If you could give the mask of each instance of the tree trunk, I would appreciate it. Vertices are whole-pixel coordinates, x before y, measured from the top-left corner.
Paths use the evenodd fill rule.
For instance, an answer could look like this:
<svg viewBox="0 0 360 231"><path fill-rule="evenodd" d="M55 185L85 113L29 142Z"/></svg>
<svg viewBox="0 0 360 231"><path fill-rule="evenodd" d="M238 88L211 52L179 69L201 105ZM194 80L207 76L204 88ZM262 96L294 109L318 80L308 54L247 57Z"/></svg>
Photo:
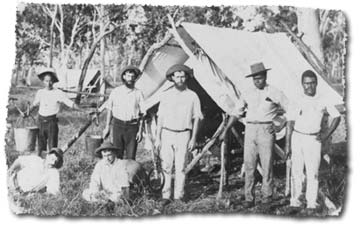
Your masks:
<svg viewBox="0 0 360 231"><path fill-rule="evenodd" d="M82 68L79 80L77 91L80 92L82 91L83 86L83 82L84 82L88 67L93 56L95 52L97 45L97 43L94 43L90 50L87 58L85 59L84 64ZM76 98L75 99L75 103L78 104L80 103L81 98L81 94L77 94Z"/></svg>
<svg viewBox="0 0 360 231"><path fill-rule="evenodd" d="M53 30L54 32L54 26L56 18L57 10L57 6L55 6L55 11L53 15L51 24L50 29L50 45L49 62L49 67L52 67L53 65L53 47L54 35Z"/></svg>
<svg viewBox="0 0 360 231"><path fill-rule="evenodd" d="M305 33L304 34L302 39L316 55L320 60L322 62L324 62L324 59L321 39L320 32L320 27L318 11L314 9L304 8L298 8L297 10L298 28L299 32Z"/></svg>
<svg viewBox="0 0 360 231"><path fill-rule="evenodd" d="M105 94L105 81L104 83L105 75L105 38L102 38L100 42L101 63L100 88L100 92L101 94ZM105 31L104 15L105 17L104 9L104 5L101 5L100 10L100 16L102 19L100 25L100 32L102 35ZM101 96L100 101L104 100L104 97L102 97Z"/></svg>

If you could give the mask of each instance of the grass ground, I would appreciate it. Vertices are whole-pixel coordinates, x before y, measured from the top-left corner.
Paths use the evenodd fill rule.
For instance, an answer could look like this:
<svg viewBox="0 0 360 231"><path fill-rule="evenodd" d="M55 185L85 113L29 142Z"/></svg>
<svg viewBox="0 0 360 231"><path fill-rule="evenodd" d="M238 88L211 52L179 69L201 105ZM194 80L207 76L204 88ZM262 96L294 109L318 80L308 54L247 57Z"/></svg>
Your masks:
<svg viewBox="0 0 360 231"><path fill-rule="evenodd" d="M97 159L85 151L85 135L90 134L100 134L104 126L105 115L101 115L101 122L99 126L92 125L72 147L64 155L64 165L60 170L61 180L61 195L55 196L40 193L25 195L11 195L21 207L20 213L47 216L57 215L72 216L129 216L133 217L152 216L163 214L194 213L258 213L270 215L295 216L305 217L309 215L328 216L332 212L325 208L324 201L320 198L321 209L314 214L309 214L305 209L295 213L289 209L288 198L283 197L284 187L285 167L283 163L276 164L274 168L274 192L275 198L273 203L266 205L258 203L252 209L244 209L239 202L243 201L244 195L243 188L244 180L238 176L241 159L237 157L233 159L228 186L226 187L221 200L216 200L217 191L219 185L218 181L219 177L208 173L200 173L197 168L189 174L186 185L187 202L174 202L163 209L158 202L158 195L147 192L136 198L131 202L126 201L116 204L89 203L81 198L81 193L88 185L91 173ZM319 178L321 182L321 189L334 203L339 208L343 208L345 192L345 185L340 185L347 172L347 144L345 140L346 128L343 122L334 136L334 144L329 151L333 158L332 171L326 171L331 168L326 164L322 164L322 173ZM59 115L59 146L61 147L87 120L86 113L69 110L65 108ZM8 166L20 155L27 154L15 151L15 145L12 133L10 129L7 134L6 157ZM26 106L20 102L32 101L35 91L24 89L12 89L9 94L18 98L18 105ZM148 171L151 166L151 156L143 147L142 143L138 147L137 160L143 164ZM19 115L15 108L9 106L7 123L14 125ZM260 199L260 182L256 187L256 196Z"/></svg>

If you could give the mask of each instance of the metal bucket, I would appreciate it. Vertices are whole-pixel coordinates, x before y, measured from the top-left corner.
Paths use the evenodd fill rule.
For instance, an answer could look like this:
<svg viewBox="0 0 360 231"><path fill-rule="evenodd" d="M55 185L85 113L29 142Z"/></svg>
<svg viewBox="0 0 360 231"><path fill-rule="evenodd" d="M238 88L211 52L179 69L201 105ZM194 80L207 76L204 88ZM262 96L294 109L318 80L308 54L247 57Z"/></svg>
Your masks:
<svg viewBox="0 0 360 231"><path fill-rule="evenodd" d="M87 135L85 138L86 153L96 156L95 151L101 145L103 141L102 137L99 135Z"/></svg>
<svg viewBox="0 0 360 231"><path fill-rule="evenodd" d="M24 128L14 128L14 135L16 150L21 152L26 151L34 151L35 149L37 137L39 132L39 128L37 127L28 127Z"/></svg>

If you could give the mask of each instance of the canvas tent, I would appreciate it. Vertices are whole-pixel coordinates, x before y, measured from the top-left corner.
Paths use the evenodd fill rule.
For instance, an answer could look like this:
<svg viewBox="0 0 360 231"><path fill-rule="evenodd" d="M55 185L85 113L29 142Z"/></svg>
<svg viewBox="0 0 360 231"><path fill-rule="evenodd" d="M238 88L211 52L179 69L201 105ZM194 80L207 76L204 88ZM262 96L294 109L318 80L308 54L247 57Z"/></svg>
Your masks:
<svg viewBox="0 0 360 231"><path fill-rule="evenodd" d="M290 40L285 33L276 33L272 34L261 32L252 32L188 23L181 23L176 29L172 28L170 33L146 55L141 65L143 72L142 76L137 83L137 87L143 91L146 101L146 108L150 108L159 101L162 93L172 85L165 77L166 70L173 64L186 64L193 68L195 78L222 110L228 114L232 111L242 91L253 85L251 78L244 78L250 71L250 65L257 62L262 62L271 69L268 73L268 83L283 91L289 99L295 101L302 92L301 75L303 71L310 69L316 72ZM318 92L326 96L334 105L343 104L342 97L319 76L318 81Z"/></svg>
<svg viewBox="0 0 360 231"><path fill-rule="evenodd" d="M59 80L60 81L54 85L58 88L59 88L72 91L77 91L78 84L81 72L81 70L79 69L67 69L63 70L58 70L57 72ZM84 80L83 87L81 91L87 91L91 92L100 90L99 89L100 83L100 70L96 69L88 69ZM67 93L70 98L73 98L77 95L73 93Z"/></svg>

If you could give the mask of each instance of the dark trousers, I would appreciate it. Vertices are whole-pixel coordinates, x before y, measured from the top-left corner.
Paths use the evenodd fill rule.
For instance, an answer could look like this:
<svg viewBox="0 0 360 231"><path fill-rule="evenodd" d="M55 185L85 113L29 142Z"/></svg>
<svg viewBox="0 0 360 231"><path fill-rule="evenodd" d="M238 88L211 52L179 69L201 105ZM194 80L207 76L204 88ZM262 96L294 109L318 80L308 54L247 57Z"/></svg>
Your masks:
<svg viewBox="0 0 360 231"><path fill-rule="evenodd" d="M113 145L119 148L120 149L117 155L118 158L123 159L131 159L135 160L136 156L137 145L136 136L139 128L139 124L135 122L136 123L127 124L126 122L113 118L112 127Z"/></svg>
<svg viewBox="0 0 360 231"><path fill-rule="evenodd" d="M50 150L54 147L57 147L58 143L58 130L59 132L58 125L58 120L56 116L56 115L44 117L40 115L39 116L38 121L39 125L38 146L38 153L40 157L42 152L43 151Z"/></svg>

